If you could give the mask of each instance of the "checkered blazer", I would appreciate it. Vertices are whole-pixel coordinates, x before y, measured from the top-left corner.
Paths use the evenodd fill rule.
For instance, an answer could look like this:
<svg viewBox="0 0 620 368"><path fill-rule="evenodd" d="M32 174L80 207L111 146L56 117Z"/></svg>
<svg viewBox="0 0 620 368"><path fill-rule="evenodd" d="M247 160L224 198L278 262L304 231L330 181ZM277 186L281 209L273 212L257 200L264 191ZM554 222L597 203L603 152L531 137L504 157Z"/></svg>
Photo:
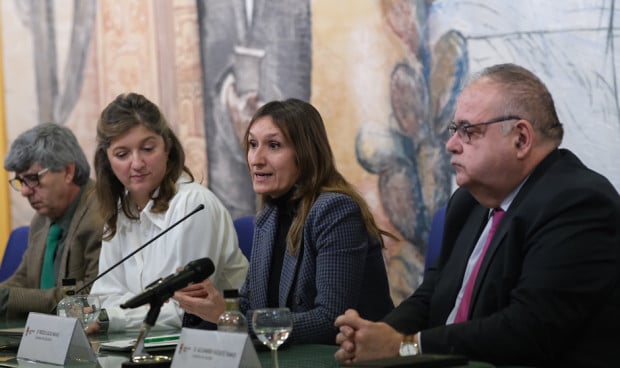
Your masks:
<svg viewBox="0 0 620 368"><path fill-rule="evenodd" d="M251 310L268 306L268 287L279 287L279 307L289 307L293 313L293 330L287 343L311 343L334 344L337 331L333 324L336 317L349 308L356 308L365 319L378 320L393 308L382 251L381 244L367 234L359 206L350 196L337 193L322 193L311 208L303 228L303 241L301 249L296 255L286 253L283 261L280 285L268 285L272 255L279 217L278 207L268 205L263 212L257 216L249 272L240 294L241 309L251 319Z"/></svg>

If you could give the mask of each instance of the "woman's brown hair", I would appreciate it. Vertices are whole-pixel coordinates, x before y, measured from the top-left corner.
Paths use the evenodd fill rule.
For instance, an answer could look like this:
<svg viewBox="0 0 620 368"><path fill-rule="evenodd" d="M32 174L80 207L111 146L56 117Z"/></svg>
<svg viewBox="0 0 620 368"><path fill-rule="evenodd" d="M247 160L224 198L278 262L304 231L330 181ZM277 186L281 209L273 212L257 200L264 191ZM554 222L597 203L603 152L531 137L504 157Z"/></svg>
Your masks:
<svg viewBox="0 0 620 368"><path fill-rule="evenodd" d="M96 191L101 209L101 214L105 221L104 240L109 240L115 236L119 210L123 211L126 216L131 219L138 219L139 215L132 207L126 195L125 187L114 174L107 156L107 150L114 139L126 133L135 126L142 125L163 138L168 155L165 175L158 189L157 196L153 198L154 203L150 211L158 213L164 212L168 209L170 200L176 193L176 181L184 172L194 181L192 173L185 165L185 156L183 148L179 140L169 126L165 118L157 106L141 94L134 93L120 94L102 112L97 124L97 145L94 161L96 176Z"/></svg>
<svg viewBox="0 0 620 368"><path fill-rule="evenodd" d="M353 198L360 208L366 228L370 235L377 238L383 245L381 235L385 235L395 239L393 235L383 230L378 227L366 202L361 196L336 168L333 154L328 139L324 124L320 114L311 104L297 99L288 99L284 101L272 101L262 106L254 115L249 124L244 137L244 146L246 158L249 150L248 139L250 128L258 120L266 116L271 117L272 121L282 132L285 137L294 147L296 161L300 174L291 199L299 202L299 208L296 216L293 220L287 238L290 253L295 254L299 249L301 245L303 225L312 206L322 192L335 192L344 194ZM260 199L262 207L272 199L266 195L260 195Z"/></svg>

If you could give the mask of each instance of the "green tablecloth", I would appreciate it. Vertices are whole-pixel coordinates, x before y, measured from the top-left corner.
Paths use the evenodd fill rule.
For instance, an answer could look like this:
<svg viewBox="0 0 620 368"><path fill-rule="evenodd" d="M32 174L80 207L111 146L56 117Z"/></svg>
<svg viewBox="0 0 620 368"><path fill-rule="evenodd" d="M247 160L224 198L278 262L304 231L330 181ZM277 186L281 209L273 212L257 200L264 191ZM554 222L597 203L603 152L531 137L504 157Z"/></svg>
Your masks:
<svg viewBox="0 0 620 368"><path fill-rule="evenodd" d="M334 359L334 354L337 350L337 346L329 345L294 345L278 351L279 363L280 368L333 368L346 367L346 365L342 365ZM272 360L270 352L260 350L258 354L259 359L263 368L268 368L273 367ZM494 365L480 362L470 362L466 365L460 366L455 366L461 368L490 368Z"/></svg>
<svg viewBox="0 0 620 368"><path fill-rule="evenodd" d="M337 349L335 345L311 345L299 345L285 346L278 351L279 361L280 368L335 368L344 367L334 359L334 355ZM129 359L130 353L124 353L106 352L100 351L99 358L104 368L112 368L121 367L121 364ZM263 368L273 367L271 353L260 345L257 349L259 359ZM135 336L124 334L118 334L107 336L91 337L91 341L95 348L98 343L113 340L130 338ZM15 367L14 363L2 362L5 358L13 358L16 354L16 350L0 350L0 367ZM470 362L468 364L459 368L484 368L493 367L492 365L478 362ZM19 341L19 337L3 336L0 333L0 343L5 342L14 342ZM174 350L169 351L153 352L153 354L173 356Z"/></svg>
<svg viewBox="0 0 620 368"><path fill-rule="evenodd" d="M334 358L334 354L337 350L337 346L325 345L294 345L280 349L278 355L280 368L295 367L306 368L325 368L340 367L340 365ZM267 351L260 350L258 354L259 359L263 368L273 367L271 353Z"/></svg>

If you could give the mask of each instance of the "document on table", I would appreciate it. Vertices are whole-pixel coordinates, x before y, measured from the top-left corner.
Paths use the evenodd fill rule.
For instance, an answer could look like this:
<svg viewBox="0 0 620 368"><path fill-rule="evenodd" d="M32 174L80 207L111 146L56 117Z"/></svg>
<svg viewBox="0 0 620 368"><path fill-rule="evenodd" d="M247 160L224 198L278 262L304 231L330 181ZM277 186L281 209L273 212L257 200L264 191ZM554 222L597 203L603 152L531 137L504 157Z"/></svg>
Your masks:
<svg viewBox="0 0 620 368"><path fill-rule="evenodd" d="M0 336L17 336L21 337L22 336L24 331L24 327L22 326L23 327L7 328L0 329Z"/></svg>
<svg viewBox="0 0 620 368"><path fill-rule="evenodd" d="M148 349L173 348L176 347L180 337L180 334L172 334L170 335L165 335L145 338L145 348ZM122 340L118 340L106 342L101 344L100 347L101 350L116 351L130 351L134 346L136 342L136 339L124 339Z"/></svg>
<svg viewBox="0 0 620 368"><path fill-rule="evenodd" d="M24 329L22 326L17 328L10 328L0 329L0 352L14 351L16 352L19 346ZM6 357L0 357L0 361L7 361Z"/></svg>

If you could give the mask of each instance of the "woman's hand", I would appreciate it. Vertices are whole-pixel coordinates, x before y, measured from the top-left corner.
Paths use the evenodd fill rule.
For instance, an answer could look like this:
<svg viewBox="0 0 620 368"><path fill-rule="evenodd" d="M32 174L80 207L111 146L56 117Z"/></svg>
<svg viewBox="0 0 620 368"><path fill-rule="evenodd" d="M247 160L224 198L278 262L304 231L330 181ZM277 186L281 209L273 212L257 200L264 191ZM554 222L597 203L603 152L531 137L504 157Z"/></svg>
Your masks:
<svg viewBox="0 0 620 368"><path fill-rule="evenodd" d="M189 296L196 298L205 298L209 295L203 283L208 282L208 279L205 280L199 283L195 283L188 286L176 292L184 293L182 294Z"/></svg>
<svg viewBox="0 0 620 368"><path fill-rule="evenodd" d="M202 282L193 284L174 293L173 297L179 304L179 306L187 312L198 316L204 320L211 322L216 323L220 315L225 311L226 307L224 299L220 293L213 285L208 278Z"/></svg>

